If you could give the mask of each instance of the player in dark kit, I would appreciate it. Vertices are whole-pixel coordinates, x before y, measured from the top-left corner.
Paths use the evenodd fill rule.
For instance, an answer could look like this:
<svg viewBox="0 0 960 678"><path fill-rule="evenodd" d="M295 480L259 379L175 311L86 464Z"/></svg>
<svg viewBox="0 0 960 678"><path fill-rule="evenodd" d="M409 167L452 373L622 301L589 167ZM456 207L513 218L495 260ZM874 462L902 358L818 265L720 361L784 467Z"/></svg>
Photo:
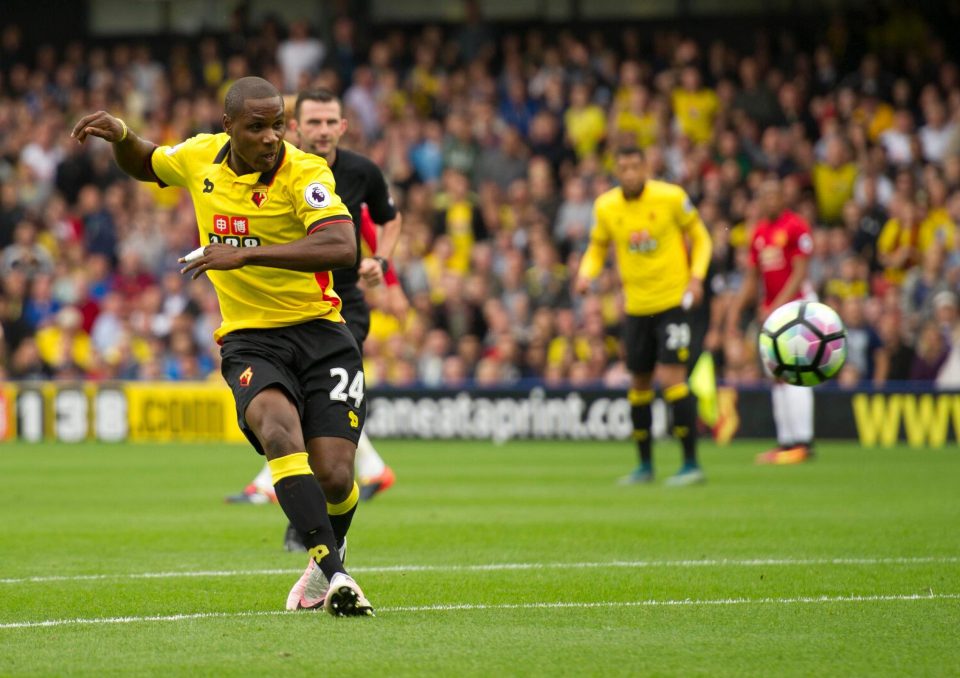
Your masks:
<svg viewBox="0 0 960 678"><path fill-rule="evenodd" d="M182 272L196 278L205 272L216 290L223 321L213 336L221 346L222 373L236 400L238 424L257 451L267 458L276 496L289 520L303 536L320 585L310 607L323 607L333 615L371 615L372 606L345 570L340 552L357 505L359 489L354 480L354 453L366 410L361 356L356 341L343 322L329 271L352 264L358 248L350 213L335 192L333 176L324 160L284 142L286 129L283 99L274 86L259 77L239 78L226 93L222 134L201 134L174 146L158 146L137 136L122 121L102 111L81 118L72 134L81 143L93 135L111 143L118 166L135 179L182 187L191 192L202 246L181 259Z"/></svg>
<svg viewBox="0 0 960 678"><path fill-rule="evenodd" d="M389 260L401 232L402 219L394 204L382 172L378 166L365 156L339 147L339 141L348 128L340 100L328 90L319 89L302 92L297 98L291 127L298 137L300 150L324 157L333 172L339 194L352 215L359 245L370 241L361 234L363 214L367 214L373 223L382 227L382 233L375 238L375 248L370 256L364 256L360 245L355 267L337 271L334 277L334 287L343 304L340 310L362 350L370 325L370 310L358 282L362 279L367 287L376 287L393 274L389 269ZM368 499L392 485L395 475L384 463L365 434L361 433L357 456L357 472L360 480L361 498Z"/></svg>

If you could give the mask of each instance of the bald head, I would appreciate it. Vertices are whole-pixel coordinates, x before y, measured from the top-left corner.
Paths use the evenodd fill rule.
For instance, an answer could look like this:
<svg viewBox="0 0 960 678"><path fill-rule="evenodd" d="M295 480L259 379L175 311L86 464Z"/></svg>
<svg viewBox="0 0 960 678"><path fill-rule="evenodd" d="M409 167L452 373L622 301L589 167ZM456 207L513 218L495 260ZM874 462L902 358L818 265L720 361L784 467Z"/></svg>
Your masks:
<svg viewBox="0 0 960 678"><path fill-rule="evenodd" d="M233 171L239 175L257 172L264 173L274 168L279 158L286 129L283 100L276 88L267 81L257 77L245 77L237 80L230 88L225 98L223 121L224 130L230 137L228 164Z"/></svg>
<svg viewBox="0 0 960 678"><path fill-rule="evenodd" d="M243 112L245 101L250 100L280 98L280 93L271 83L260 77L251 76L241 78L234 82L228 90L225 97L224 108L225 114L232 119L237 117Z"/></svg>

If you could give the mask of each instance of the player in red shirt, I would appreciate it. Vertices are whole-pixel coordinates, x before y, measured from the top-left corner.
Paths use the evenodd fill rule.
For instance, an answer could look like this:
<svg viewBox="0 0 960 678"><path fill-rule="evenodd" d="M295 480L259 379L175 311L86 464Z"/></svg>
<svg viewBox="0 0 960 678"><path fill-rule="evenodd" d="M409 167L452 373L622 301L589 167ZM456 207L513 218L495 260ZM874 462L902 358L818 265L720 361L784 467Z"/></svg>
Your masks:
<svg viewBox="0 0 960 678"><path fill-rule="evenodd" d="M815 295L807 277L813 244L810 226L797 214L785 208L781 183L778 179L769 178L760 185L758 196L763 217L758 223L751 237L748 265L740 291L726 318L727 337L742 340L739 325L744 309L757 298L758 286L762 280L763 295L757 314L757 323L761 325L773 310L790 301L802 298L813 300ZM757 456L757 462L779 464L798 463L808 460L812 454L813 432L813 389L776 381L771 391L778 447Z"/></svg>

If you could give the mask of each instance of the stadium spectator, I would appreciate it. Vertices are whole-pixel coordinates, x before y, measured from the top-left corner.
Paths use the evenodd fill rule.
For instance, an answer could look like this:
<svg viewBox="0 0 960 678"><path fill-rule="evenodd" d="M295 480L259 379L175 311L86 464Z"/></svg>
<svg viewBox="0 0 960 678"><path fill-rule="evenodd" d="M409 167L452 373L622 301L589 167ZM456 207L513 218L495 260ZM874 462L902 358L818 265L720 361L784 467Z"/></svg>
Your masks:
<svg viewBox="0 0 960 678"><path fill-rule="evenodd" d="M813 183L817 200L819 218L822 223L835 224L840 222L844 205L853 197L854 187L858 172L856 165L848 160L846 147L840 136L832 136L827 140L824 162L816 164L813 169Z"/></svg>
<svg viewBox="0 0 960 678"><path fill-rule="evenodd" d="M320 40L310 35L310 27L308 21L300 19L291 23L289 27L289 37L280 43L277 49L276 59L282 71L284 89L289 92L304 89L307 85L310 77L316 73L323 61L326 54L326 48Z"/></svg>
<svg viewBox="0 0 960 678"><path fill-rule="evenodd" d="M911 366L909 376L910 380L922 382L933 382L936 378L947 357L948 347L938 325L935 321L931 320L923 324L918 334L915 353Z"/></svg>
<svg viewBox="0 0 960 678"><path fill-rule="evenodd" d="M591 101L591 93L590 86L584 82L575 82L570 89L569 100L569 105L564 114L564 124L570 144L579 159L595 153L599 145L606 135L606 121L604 113L601 107Z"/></svg>
<svg viewBox="0 0 960 678"><path fill-rule="evenodd" d="M918 131L924 160L934 163L942 163L945 159L953 139L957 132L957 124L948 120L946 107L938 98L931 101L926 107L924 112L926 123Z"/></svg>
<svg viewBox="0 0 960 678"><path fill-rule="evenodd" d="M681 70L679 85L672 93L672 103L678 129L681 134L696 144L708 143L712 138L714 122L720 105L716 92L709 88L702 86L700 70L692 65L687 65Z"/></svg>
<svg viewBox="0 0 960 678"><path fill-rule="evenodd" d="M89 374L163 375L164 341L182 314L190 321L200 368L210 363L209 330L217 325L216 300L206 285L175 283L167 275L177 256L196 246L194 216L175 191L135 190L118 171L105 144L78 146L65 133L81 109L111 109L162 142L220 129L218 101L235 78L257 72L278 83L331 83L344 97L354 123L349 143L381 164L410 223L397 249L396 270L412 301L413 331L400 351L394 337L410 331L389 324L374 362L385 379L412 379L435 329L450 337L444 356L432 356L431 379L472 380L483 352L501 347L523 376L585 380L599 370L595 349L556 365L546 361L546 348L557 335L555 323L544 323L536 304L565 303L563 294L540 295L579 263L595 197L610 188L613 151L624 144L644 147L651 175L680 183L696 203L719 244L718 224L729 242L728 265L718 279L736 288L763 170L771 169L784 178L785 202L815 226L810 276L822 298L841 306L848 297L864 299L865 321L900 358L914 347L939 291L960 292L960 246L955 232L960 214L960 89L953 56L934 39L924 47L876 42L867 53L848 40L845 52L827 33L810 35L808 43L744 45L720 28L710 46L677 32L658 36L647 50L630 30L580 38L537 31L524 38L509 26L495 28L479 20L478 3L471 3L463 29L360 35L354 19L335 17L326 43L312 37L304 21L285 26L275 15L254 26L239 11L225 34L207 34L194 43L143 46L112 38L49 46L30 42L15 24L4 25L0 38L0 249L10 248L20 223L32 224L39 275L3 272L6 335L31 327L6 353L8 375L19 347L17 374L39 375L27 339L69 305L81 311L81 326L91 333L104 298L118 282L137 303L122 305L120 325L130 338L117 341L133 359L107 360L96 347ZM741 382L756 378L750 332L739 347L712 337L724 375ZM479 294L497 298L509 316L516 352L488 326ZM617 337L616 282L606 272L600 278L605 336ZM572 308L572 342L587 346L597 343L592 310ZM891 359L889 370L878 359L873 382L903 378L902 359ZM862 36L872 28L838 20L829 35ZM929 290L931 249L943 247L938 283ZM482 377L511 380L511 370L486 363ZM618 361L609 357L604 371L616 379ZM158 311L156 285L162 285L164 302ZM906 314L892 312L912 299ZM145 344L159 354L142 357Z"/></svg>
<svg viewBox="0 0 960 678"><path fill-rule="evenodd" d="M14 270L21 270L28 279L33 279L38 276L52 273L54 268L54 262L48 250L37 242L37 229L33 221L25 220L17 224L14 231L12 244L4 248L0 262L0 274L5 275Z"/></svg>

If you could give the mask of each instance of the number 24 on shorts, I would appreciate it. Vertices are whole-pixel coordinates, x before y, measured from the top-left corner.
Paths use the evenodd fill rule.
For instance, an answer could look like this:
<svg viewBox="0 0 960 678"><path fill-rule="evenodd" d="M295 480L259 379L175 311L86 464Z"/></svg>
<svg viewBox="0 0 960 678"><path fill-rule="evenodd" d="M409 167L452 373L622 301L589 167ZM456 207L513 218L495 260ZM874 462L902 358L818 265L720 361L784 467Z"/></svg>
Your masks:
<svg viewBox="0 0 960 678"><path fill-rule="evenodd" d="M346 402L349 398L353 399L354 407L359 408L364 398L364 376L362 371L358 371L351 382L347 370L343 368L338 367L330 369L330 376L339 380L338 382L330 392L330 399L334 400ZM346 387L349 381L349 388Z"/></svg>

